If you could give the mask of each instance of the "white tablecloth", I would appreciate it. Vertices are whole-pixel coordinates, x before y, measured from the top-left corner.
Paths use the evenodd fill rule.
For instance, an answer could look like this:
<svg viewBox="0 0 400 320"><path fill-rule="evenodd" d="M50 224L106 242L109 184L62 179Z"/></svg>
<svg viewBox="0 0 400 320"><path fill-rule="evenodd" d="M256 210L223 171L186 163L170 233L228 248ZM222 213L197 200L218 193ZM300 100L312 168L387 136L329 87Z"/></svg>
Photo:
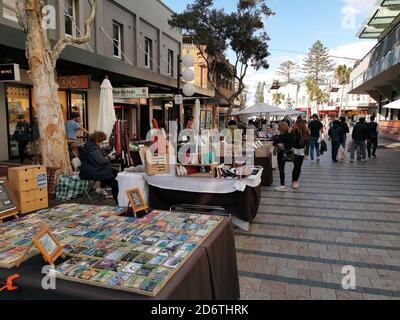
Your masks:
<svg viewBox="0 0 400 320"><path fill-rule="evenodd" d="M129 202L126 193L127 190L137 188L141 191L148 204L148 184L152 186L167 190L183 191L197 193L226 194L232 193L238 191L244 192L247 186L254 188L258 187L261 183L261 179L263 170L261 169L257 175L241 180L226 178L219 179L213 178L191 177L177 177L173 175L161 175L149 176L144 173L132 173L124 172L119 174L117 178L119 185L119 206L126 207Z"/></svg>
<svg viewBox="0 0 400 320"><path fill-rule="evenodd" d="M135 173L123 172L118 174L117 179L119 186L118 204L122 207L128 207L129 202L126 191L132 189L136 188L140 190L147 204L149 203L149 197L148 186L143 174Z"/></svg>

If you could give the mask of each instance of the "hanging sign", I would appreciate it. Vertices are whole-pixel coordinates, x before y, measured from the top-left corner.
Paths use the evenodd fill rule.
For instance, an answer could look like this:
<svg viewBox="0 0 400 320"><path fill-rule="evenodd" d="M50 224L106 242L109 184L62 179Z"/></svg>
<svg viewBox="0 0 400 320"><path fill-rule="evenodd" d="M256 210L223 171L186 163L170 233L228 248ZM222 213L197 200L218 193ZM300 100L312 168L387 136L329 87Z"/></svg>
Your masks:
<svg viewBox="0 0 400 320"><path fill-rule="evenodd" d="M113 91L113 98L116 99L132 99L149 98L148 88L147 87L143 87L141 88L114 88Z"/></svg>
<svg viewBox="0 0 400 320"><path fill-rule="evenodd" d="M60 89L90 89L90 76L86 75L80 75L76 76L59 76L58 79L58 84Z"/></svg>
<svg viewBox="0 0 400 320"><path fill-rule="evenodd" d="M18 64L0 64L0 82L13 81L19 81L21 80L20 75L20 68Z"/></svg>
<svg viewBox="0 0 400 320"><path fill-rule="evenodd" d="M150 94L149 93L148 98L153 99L172 99L174 98L174 94L160 93L156 93L154 94Z"/></svg>

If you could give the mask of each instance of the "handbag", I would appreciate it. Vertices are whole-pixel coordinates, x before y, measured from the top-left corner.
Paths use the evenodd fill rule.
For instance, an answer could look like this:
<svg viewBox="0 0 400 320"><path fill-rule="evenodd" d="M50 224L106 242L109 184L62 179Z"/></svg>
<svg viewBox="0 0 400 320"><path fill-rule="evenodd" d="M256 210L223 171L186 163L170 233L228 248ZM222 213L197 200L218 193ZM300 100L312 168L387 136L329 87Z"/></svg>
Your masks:
<svg viewBox="0 0 400 320"><path fill-rule="evenodd" d="M344 161L345 159L345 148L341 145L338 151L338 153L337 160L340 161Z"/></svg>
<svg viewBox="0 0 400 320"><path fill-rule="evenodd" d="M324 141L326 140L323 140L321 141L320 152L322 156L326 151L327 153L328 149L326 142Z"/></svg>
<svg viewBox="0 0 400 320"><path fill-rule="evenodd" d="M351 153L353 145L353 141L350 141L348 147L348 152Z"/></svg>
<svg viewBox="0 0 400 320"><path fill-rule="evenodd" d="M294 148L293 150L293 148L289 149L284 149L283 154L283 161L288 162L294 162L295 158Z"/></svg>

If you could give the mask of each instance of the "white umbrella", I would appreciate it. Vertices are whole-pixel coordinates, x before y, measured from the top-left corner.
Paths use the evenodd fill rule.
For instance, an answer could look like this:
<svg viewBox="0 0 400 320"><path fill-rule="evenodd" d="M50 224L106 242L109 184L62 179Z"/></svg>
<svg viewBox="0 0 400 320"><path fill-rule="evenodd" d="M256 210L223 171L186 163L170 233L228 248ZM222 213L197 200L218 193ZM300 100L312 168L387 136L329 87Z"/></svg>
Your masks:
<svg viewBox="0 0 400 320"><path fill-rule="evenodd" d="M261 104L257 104L253 106L239 112L233 115L239 115L258 114L270 114L284 111L284 110L274 106L267 104L263 103Z"/></svg>
<svg viewBox="0 0 400 320"><path fill-rule="evenodd" d="M279 111L281 112L275 112L271 113L271 116L296 116L305 115L305 113L304 112L296 111L284 110Z"/></svg>
<svg viewBox="0 0 400 320"><path fill-rule="evenodd" d="M106 78L103 82L101 86L100 97L100 108L99 112L98 125L97 129L107 134L107 137L110 137L111 134L116 121L116 116L114 107L113 96L113 88L109 80Z"/></svg>
<svg viewBox="0 0 400 320"><path fill-rule="evenodd" d="M390 103L384 106L383 107L383 108L392 109L400 109L400 100L396 100L396 101Z"/></svg>

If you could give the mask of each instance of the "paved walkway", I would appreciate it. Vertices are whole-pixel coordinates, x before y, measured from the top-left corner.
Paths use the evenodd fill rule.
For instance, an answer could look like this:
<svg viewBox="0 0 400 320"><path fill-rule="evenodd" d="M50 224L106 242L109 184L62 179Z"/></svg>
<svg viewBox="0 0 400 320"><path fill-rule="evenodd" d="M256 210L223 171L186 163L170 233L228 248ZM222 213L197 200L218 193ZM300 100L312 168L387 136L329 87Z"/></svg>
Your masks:
<svg viewBox="0 0 400 320"><path fill-rule="evenodd" d="M242 299L396 299L400 298L400 150L398 147L393 149L379 149L377 159L372 159L366 163L349 164L347 155L346 163L335 164L330 161L330 154L324 155L320 164L305 163L301 180L302 187L298 192L291 189L286 193L275 193L272 188L263 188L260 211L249 233L236 231L236 240ZM357 290L345 291L342 287L342 268L348 265L355 266ZM278 172L275 172L275 182L278 182ZM291 174L291 166L286 173Z"/></svg>

